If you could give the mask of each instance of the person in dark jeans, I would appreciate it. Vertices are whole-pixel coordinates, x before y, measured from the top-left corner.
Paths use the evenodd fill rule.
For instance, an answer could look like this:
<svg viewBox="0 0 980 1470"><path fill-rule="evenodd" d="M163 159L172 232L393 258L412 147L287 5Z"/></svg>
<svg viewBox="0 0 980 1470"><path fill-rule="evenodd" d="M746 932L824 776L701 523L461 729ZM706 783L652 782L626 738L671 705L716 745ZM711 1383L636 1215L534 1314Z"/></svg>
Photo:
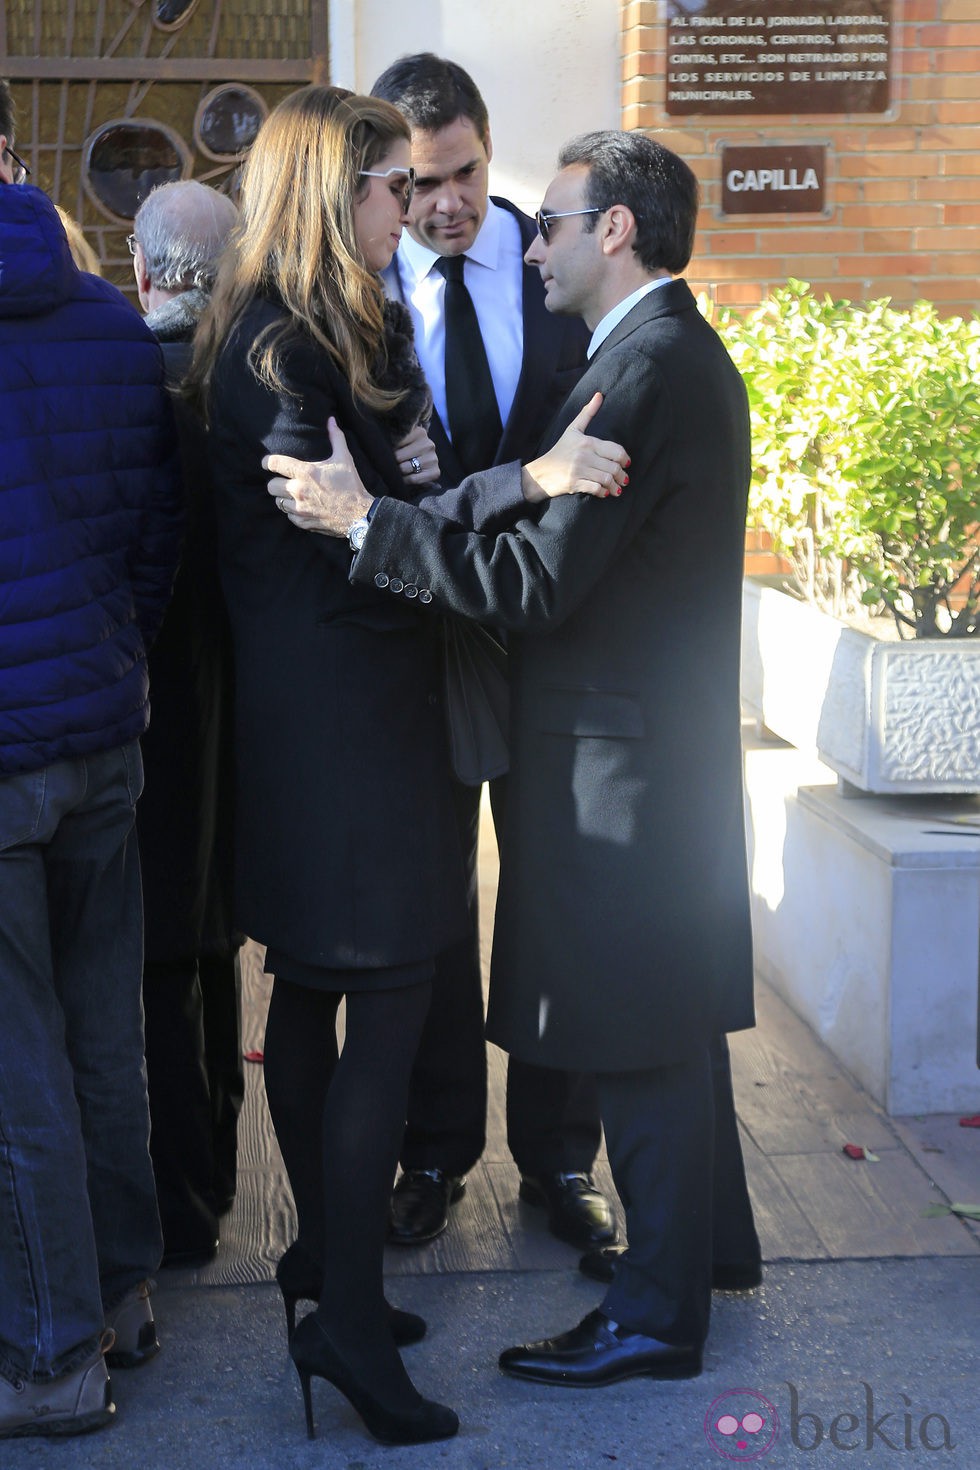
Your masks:
<svg viewBox="0 0 980 1470"><path fill-rule="evenodd" d="M139 742L149 720L146 649L160 624L177 560L181 523L179 479L159 348L117 288L77 268L53 203L27 181L28 166L14 151L12 95L0 81L0 656L0 1213L0 1438L79 1433L111 1422L114 1408L107 1369L145 1362L158 1348L148 1282L160 1261L161 1235L150 1160L140 992L142 917L134 809L143 782Z"/></svg>

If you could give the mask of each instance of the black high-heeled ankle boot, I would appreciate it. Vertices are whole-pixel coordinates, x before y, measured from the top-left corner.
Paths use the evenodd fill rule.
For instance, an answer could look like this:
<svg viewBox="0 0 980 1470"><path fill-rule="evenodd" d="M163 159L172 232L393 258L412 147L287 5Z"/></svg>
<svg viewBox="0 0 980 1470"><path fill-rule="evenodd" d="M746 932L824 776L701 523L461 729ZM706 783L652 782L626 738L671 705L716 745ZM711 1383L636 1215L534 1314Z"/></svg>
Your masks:
<svg viewBox="0 0 980 1470"><path fill-rule="evenodd" d="M302 1320L291 1337L289 1350L299 1375L303 1396L308 1437L315 1438L310 1378L319 1377L333 1384L346 1398L362 1419L369 1433L382 1444L403 1445L427 1442L449 1438L458 1433L459 1421L455 1412L445 1406L417 1395L417 1402L410 1410L396 1411L388 1409L365 1387L359 1384L315 1315L311 1314Z"/></svg>
<svg viewBox="0 0 980 1470"><path fill-rule="evenodd" d="M322 1269L297 1241L292 1243L276 1265L276 1280L282 1295L287 1325L287 1336L291 1339L295 1330L296 1306L300 1299L318 1302L322 1288ZM425 1319L414 1313L404 1311L386 1303L390 1327L396 1346L403 1347L417 1343L425 1336L427 1329Z"/></svg>

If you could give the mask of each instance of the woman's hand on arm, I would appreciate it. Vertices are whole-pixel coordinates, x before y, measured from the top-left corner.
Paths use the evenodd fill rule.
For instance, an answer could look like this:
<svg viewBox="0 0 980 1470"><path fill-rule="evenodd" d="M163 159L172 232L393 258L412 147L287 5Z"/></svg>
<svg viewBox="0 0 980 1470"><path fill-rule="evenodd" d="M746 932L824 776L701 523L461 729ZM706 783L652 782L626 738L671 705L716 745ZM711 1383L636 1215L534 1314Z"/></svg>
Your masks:
<svg viewBox="0 0 980 1470"><path fill-rule="evenodd" d="M279 508L297 528L337 537L345 537L351 525L368 511L374 498L366 489L354 465L345 437L333 417L328 422L332 451L330 459L320 461L302 461L286 455L274 454L262 457L262 466L273 475L267 487L268 493L274 497Z"/></svg>
<svg viewBox="0 0 980 1470"><path fill-rule="evenodd" d="M522 488L526 500L533 503L569 493L584 493L602 498L620 494L623 486L629 483L627 471L631 459L622 445L589 436L586 431L591 420L602 404L602 393L596 393L567 428L551 450L522 468Z"/></svg>
<svg viewBox="0 0 980 1470"><path fill-rule="evenodd" d="M441 474L435 445L422 425L417 425L396 447L395 453L402 474L411 485L421 486L438 482Z"/></svg>

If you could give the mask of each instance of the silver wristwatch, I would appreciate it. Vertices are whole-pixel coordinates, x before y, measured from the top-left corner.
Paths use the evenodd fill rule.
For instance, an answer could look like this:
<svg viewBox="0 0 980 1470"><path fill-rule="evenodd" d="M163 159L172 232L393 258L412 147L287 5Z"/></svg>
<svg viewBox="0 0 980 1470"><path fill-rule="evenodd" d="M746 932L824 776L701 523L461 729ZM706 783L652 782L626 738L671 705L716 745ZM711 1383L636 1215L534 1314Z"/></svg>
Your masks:
<svg viewBox="0 0 980 1470"><path fill-rule="evenodd" d="M348 529L347 536L350 548L356 553L361 549L370 523L368 516L363 516L355 521Z"/></svg>

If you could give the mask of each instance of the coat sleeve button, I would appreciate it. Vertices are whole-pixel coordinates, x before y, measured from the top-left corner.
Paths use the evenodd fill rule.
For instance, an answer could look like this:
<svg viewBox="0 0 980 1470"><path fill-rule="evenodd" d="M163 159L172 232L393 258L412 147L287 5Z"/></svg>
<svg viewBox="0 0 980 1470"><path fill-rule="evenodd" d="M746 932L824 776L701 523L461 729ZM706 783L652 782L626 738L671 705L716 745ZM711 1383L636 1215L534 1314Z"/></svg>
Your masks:
<svg viewBox="0 0 980 1470"><path fill-rule="evenodd" d="M389 586L389 579L386 573L380 572L375 575L374 580L376 587L383 590Z"/></svg>
<svg viewBox="0 0 980 1470"><path fill-rule="evenodd" d="M420 603L427 604L432 602L434 596L429 589L424 587L418 590L418 596Z"/></svg>
<svg viewBox="0 0 980 1470"><path fill-rule="evenodd" d="M415 599L419 594L419 590L417 586L413 584L406 584L404 591L405 597L410 600Z"/></svg>
<svg viewBox="0 0 980 1470"><path fill-rule="evenodd" d="M394 593L399 594L403 592L404 588L404 584L402 580L396 577L395 577L390 580L390 590Z"/></svg>

